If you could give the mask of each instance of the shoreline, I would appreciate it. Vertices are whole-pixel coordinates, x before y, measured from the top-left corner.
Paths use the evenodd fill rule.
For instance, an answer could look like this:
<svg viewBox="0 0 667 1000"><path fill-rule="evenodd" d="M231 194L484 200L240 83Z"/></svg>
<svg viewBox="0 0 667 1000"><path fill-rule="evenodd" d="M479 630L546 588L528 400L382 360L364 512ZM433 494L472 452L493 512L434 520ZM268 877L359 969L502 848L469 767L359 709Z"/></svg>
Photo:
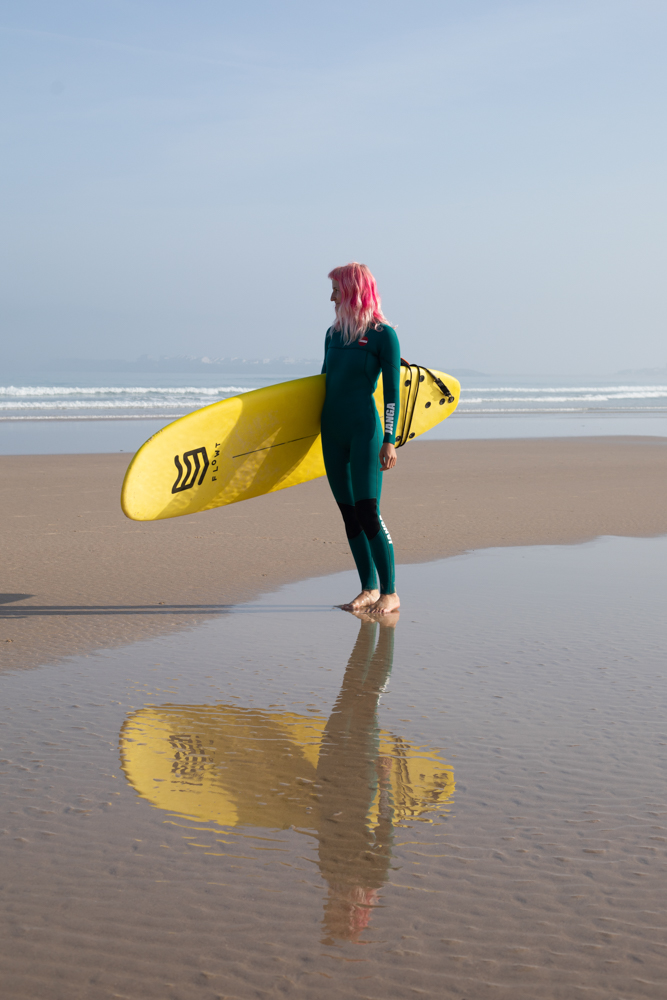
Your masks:
<svg viewBox="0 0 667 1000"><path fill-rule="evenodd" d="M0 599L2 669L32 667L189 628L232 605L252 599L283 584L354 569L340 516L325 479L189 517L157 522L129 522L119 508L120 485L131 454L0 455L4 517L0 532L4 568ZM621 437L423 441L400 450L398 467L385 477L381 511L394 540L397 564L415 564L491 547L579 543L604 535L647 537L667 534L667 438ZM340 594L341 603L352 595Z"/></svg>

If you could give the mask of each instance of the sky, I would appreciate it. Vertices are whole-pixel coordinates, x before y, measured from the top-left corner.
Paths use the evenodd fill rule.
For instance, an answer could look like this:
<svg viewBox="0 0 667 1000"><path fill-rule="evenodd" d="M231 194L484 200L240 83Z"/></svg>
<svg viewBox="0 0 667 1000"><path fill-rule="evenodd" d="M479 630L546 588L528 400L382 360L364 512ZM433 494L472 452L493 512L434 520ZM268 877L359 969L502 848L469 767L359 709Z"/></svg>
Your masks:
<svg viewBox="0 0 667 1000"><path fill-rule="evenodd" d="M397 328L404 358L445 371L466 366L487 372L602 373L667 364L666 252L667 248L667 130L665 126L667 6L663 0L338 0L232 0L17 0L0 4L0 252L1 364L63 358L128 358L167 355L317 358L332 315L328 270L351 259L366 262L377 278L386 317Z"/></svg>

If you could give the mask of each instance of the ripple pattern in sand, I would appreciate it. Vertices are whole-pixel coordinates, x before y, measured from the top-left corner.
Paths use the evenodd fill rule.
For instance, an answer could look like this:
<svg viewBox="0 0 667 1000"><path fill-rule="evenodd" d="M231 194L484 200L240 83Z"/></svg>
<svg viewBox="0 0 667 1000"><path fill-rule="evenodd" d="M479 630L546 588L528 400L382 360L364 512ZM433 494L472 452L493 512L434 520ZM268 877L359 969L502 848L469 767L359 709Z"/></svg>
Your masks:
<svg viewBox="0 0 667 1000"><path fill-rule="evenodd" d="M667 734L663 612L665 540L614 539L575 548L497 550L402 571L405 610L394 634L325 608L349 576L303 583L194 630L50 667L4 675L0 716L2 993L17 1000L76 998L430 997L516 1000L661 998L665 993L667 826L664 786Z"/></svg>

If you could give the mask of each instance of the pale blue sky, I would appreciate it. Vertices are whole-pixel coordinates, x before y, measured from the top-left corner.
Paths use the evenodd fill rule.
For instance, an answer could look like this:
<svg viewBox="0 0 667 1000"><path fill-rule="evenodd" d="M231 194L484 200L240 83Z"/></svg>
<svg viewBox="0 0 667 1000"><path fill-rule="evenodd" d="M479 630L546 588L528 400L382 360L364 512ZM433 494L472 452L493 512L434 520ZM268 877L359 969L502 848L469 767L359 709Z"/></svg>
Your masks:
<svg viewBox="0 0 667 1000"><path fill-rule="evenodd" d="M474 367L487 371L598 372L667 363L665 128L667 5L663 0L517 0L278 2L207 0L20 1L0 7L2 134L2 320L4 357L136 357L139 353L317 357L331 315L327 270L352 258L367 262L378 278L387 316L398 326L405 357L437 368Z"/></svg>

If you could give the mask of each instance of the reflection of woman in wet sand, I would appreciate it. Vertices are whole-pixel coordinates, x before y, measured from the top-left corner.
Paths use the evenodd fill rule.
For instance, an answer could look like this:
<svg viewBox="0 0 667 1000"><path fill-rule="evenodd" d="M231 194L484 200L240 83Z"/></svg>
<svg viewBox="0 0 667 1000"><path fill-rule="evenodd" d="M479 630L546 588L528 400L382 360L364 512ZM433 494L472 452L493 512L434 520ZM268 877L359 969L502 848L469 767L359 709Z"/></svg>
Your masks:
<svg viewBox="0 0 667 1000"><path fill-rule="evenodd" d="M364 609L375 614L388 614L398 609L400 602L395 590L393 544L379 510L383 473L396 465L395 443L400 401L400 350L396 333L385 321L374 277L366 266L354 262L331 270L332 289L331 300L335 303L336 317L325 338L325 354L322 372L326 374L326 393L321 422L323 455L329 484L342 514L349 543L360 577L362 592L343 608L352 611ZM383 381L384 418L381 426L373 396L381 372Z"/></svg>
<svg viewBox="0 0 667 1000"><path fill-rule="evenodd" d="M377 636L378 624L364 614L356 643L348 663L340 692L324 731L317 771L320 796L319 821L317 833L320 872L330 887L325 907L324 925L329 937L355 940L368 923L379 890L386 882L391 860L393 817L390 789L392 758L379 755L379 731L376 715L379 697L392 669L394 630L398 614L384 620ZM377 818L373 828L371 814L376 808Z"/></svg>
<svg viewBox="0 0 667 1000"><path fill-rule="evenodd" d="M281 708L276 711L225 704L146 706L130 714L121 731L122 768L137 792L155 806L177 816L237 831L294 829L316 841L319 867L328 889L324 914L325 939L356 940L367 925L391 866L392 827L423 817L436 808L441 808L454 791L453 770L435 752L413 747L395 734L378 729L377 709L380 695L392 669L394 630L399 614L377 618L357 612L361 626L330 718L300 715Z"/></svg>

